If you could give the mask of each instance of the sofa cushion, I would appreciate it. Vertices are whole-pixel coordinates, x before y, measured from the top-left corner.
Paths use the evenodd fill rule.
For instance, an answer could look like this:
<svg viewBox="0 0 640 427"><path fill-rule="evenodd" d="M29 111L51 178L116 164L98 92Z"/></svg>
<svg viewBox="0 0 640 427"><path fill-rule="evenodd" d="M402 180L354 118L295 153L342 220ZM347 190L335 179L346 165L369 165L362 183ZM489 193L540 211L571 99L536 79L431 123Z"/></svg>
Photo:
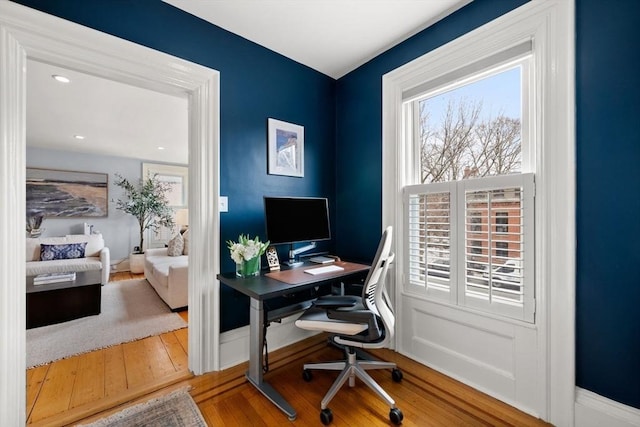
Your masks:
<svg viewBox="0 0 640 427"><path fill-rule="evenodd" d="M32 261L26 263L26 275L30 276L47 273L61 273L75 271L85 271L98 270L102 269L102 264L98 258L91 257L89 258L85 258L45 261Z"/></svg>
<svg viewBox="0 0 640 427"><path fill-rule="evenodd" d="M168 282L170 268L183 267L188 267L188 261L187 257L173 257L179 261L169 262L161 262L153 264L152 274L163 286L168 287Z"/></svg>
<svg viewBox="0 0 640 427"><path fill-rule="evenodd" d="M47 238L26 238L26 261L40 261L41 257L40 253L41 251L41 243L52 244L63 244L67 243L66 238L64 237L49 237Z"/></svg>
<svg viewBox="0 0 640 427"><path fill-rule="evenodd" d="M97 234L85 235L87 234L66 235L65 238L66 242L71 243L87 242L85 253L86 257L95 256L99 256L101 251L105 246L104 240L102 234L98 233Z"/></svg>
<svg viewBox="0 0 640 427"><path fill-rule="evenodd" d="M81 243L53 244L41 244L40 259L43 261L59 260L68 259L85 258L86 241Z"/></svg>
<svg viewBox="0 0 640 427"><path fill-rule="evenodd" d="M105 246L102 234L95 234L89 235L79 234L77 235L69 235L62 237L50 237L26 238L26 261L39 261L41 258L40 254L41 248L41 244L56 244L77 243L86 242L85 255L86 257L99 256L101 251Z"/></svg>
<svg viewBox="0 0 640 427"><path fill-rule="evenodd" d="M181 256L183 253L184 245L184 241L182 235L178 234L169 241L167 247L167 255L171 257Z"/></svg>
<svg viewBox="0 0 640 427"><path fill-rule="evenodd" d="M188 255L189 247L189 229L187 229L182 235L183 240L184 242L183 251L183 255Z"/></svg>

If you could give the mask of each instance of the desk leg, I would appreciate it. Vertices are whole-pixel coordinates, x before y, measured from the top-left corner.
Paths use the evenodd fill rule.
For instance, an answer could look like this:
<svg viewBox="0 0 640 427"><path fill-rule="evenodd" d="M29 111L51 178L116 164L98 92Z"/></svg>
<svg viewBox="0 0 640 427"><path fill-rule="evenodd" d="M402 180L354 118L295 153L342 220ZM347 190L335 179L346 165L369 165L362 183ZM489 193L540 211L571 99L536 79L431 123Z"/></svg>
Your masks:
<svg viewBox="0 0 640 427"><path fill-rule="evenodd" d="M263 380L263 348L262 348L264 337L264 314L263 302L257 299L251 298L250 317L250 332L249 355L249 369L246 375L247 379L266 397L281 410L287 415L290 421L295 420L297 415L292 406L269 384Z"/></svg>

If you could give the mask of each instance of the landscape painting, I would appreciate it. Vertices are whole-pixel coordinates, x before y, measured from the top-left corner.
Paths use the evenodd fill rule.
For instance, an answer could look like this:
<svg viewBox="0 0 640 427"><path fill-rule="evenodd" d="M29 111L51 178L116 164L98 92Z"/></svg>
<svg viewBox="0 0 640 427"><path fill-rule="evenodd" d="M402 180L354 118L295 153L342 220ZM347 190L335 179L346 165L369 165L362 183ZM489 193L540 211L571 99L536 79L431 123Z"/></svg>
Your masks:
<svg viewBox="0 0 640 427"><path fill-rule="evenodd" d="M108 174L33 168L26 168L26 210L27 216L40 215L47 217L106 217L108 213Z"/></svg>

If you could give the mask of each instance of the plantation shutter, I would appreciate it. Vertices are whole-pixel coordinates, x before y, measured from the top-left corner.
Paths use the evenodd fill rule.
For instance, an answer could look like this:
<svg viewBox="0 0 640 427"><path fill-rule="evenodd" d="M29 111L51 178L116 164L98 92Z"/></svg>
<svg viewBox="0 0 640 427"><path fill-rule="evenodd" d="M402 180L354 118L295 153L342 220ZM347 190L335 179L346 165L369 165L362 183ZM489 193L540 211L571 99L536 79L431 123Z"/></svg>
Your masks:
<svg viewBox="0 0 640 427"><path fill-rule="evenodd" d="M405 290L435 299L533 323L535 309L534 286L534 174L516 174L443 183L415 185L405 187L407 261L405 268Z"/></svg>

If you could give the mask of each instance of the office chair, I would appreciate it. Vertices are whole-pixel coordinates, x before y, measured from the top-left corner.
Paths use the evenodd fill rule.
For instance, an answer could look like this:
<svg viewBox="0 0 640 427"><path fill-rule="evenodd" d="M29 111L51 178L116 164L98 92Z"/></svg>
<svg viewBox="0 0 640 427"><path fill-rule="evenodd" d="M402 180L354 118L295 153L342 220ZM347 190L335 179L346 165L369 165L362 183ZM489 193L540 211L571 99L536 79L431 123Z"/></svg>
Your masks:
<svg viewBox="0 0 640 427"><path fill-rule="evenodd" d="M392 369L392 379L397 382L402 381L402 372L392 363L374 360L361 352L358 355L356 349L385 348L393 337L395 319L388 295L385 288L385 282L388 269L394 258L394 254L390 254L392 237L392 227L387 227L383 233L371 268L364 283L362 296L341 296L329 295L318 298L310 308L305 311L295 323L301 329L329 332L332 343L344 349L347 360L321 363L304 364L303 378L307 381L312 380L311 370L337 370L342 371L322 400L320 418L322 423L326 425L332 422L333 416L328 404L348 378L350 387L354 386L356 376L372 389L390 406L389 419L396 425L402 422L403 414L396 406L394 401L366 371L370 369Z"/></svg>

